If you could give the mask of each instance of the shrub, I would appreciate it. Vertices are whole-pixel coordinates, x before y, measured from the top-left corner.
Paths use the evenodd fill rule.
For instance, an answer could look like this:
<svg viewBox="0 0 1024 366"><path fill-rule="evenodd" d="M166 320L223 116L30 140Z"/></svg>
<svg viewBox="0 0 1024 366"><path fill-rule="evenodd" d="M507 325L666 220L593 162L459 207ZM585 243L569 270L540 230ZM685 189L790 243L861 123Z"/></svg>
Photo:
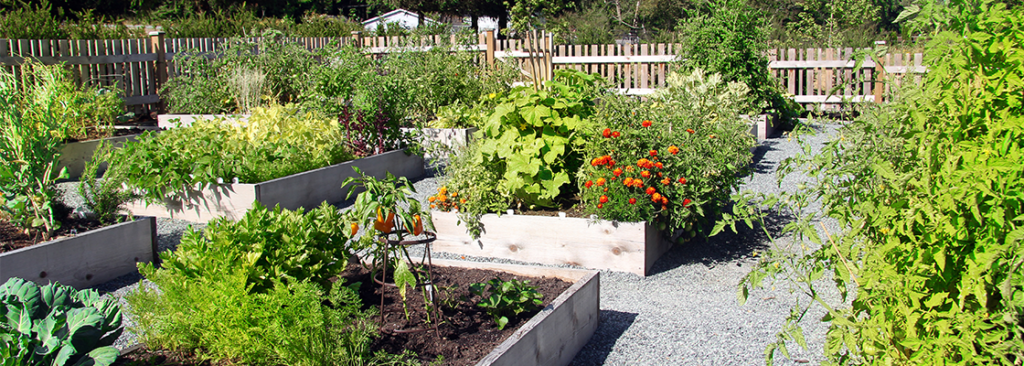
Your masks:
<svg viewBox="0 0 1024 366"><path fill-rule="evenodd" d="M828 310L822 321L829 323L824 352L831 364L982 364L1019 365L1024 354L1024 227L1024 164L1022 93L1024 89L1021 33L1024 16L1019 8L1008 9L1003 3L952 2L948 27L925 46L929 71L920 86L910 82L899 99L869 111L845 126L819 153L803 155L785 163L786 171L803 173L812 178L800 192L767 199L760 204L800 213L809 201L821 200L821 216L837 220L844 231L822 238L811 224L819 220L819 215L806 215L786 227L788 233L802 234L814 244L804 251L780 249L770 253L741 281L741 300L745 300L750 290L783 279ZM805 347L799 324L809 304L795 307L778 340L765 351L769 362L777 349L786 354L787 340ZM842 295L840 301L829 301L819 295L831 285ZM818 278L832 278L823 284Z"/></svg>
<svg viewBox="0 0 1024 366"><path fill-rule="evenodd" d="M310 113L301 113L295 105L255 109L247 121L218 119L196 121L190 127L176 128L156 134L144 133L137 141L126 143L110 157L108 174L123 180L127 187L140 191L143 197L153 202L160 202L169 196L184 199L184 190L190 187L198 189L231 182L235 179L242 183L257 183L346 161L353 158L340 143L343 134L337 123Z"/></svg>
<svg viewBox="0 0 1024 366"><path fill-rule="evenodd" d="M719 75L707 75L697 68L690 74L669 76L669 88L653 96L650 102L639 102L627 97L606 97L594 120L601 133L588 141L585 149L589 165L580 171L581 196L587 213L595 214L602 219L632 222L647 221L671 232L684 228L693 237L706 222L717 217L721 208L729 203L730 196L748 170L754 138L749 133L749 124L738 116L738 109L747 90L742 83L722 83Z"/></svg>
<svg viewBox="0 0 1024 366"><path fill-rule="evenodd" d="M121 334L122 313L116 303L109 299L103 299L93 290L78 291L73 288L55 283L40 287L35 283L14 277L0 286L0 353L5 365L73 365L86 364L103 366L112 364L121 353L111 345Z"/></svg>

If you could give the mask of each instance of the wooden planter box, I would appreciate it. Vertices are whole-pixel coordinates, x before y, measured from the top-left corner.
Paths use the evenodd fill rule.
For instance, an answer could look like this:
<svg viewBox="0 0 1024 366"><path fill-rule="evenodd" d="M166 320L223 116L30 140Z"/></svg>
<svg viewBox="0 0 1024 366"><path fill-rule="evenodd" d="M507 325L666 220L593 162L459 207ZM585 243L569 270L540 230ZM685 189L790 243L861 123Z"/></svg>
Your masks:
<svg viewBox="0 0 1024 366"><path fill-rule="evenodd" d="M423 158L415 155L408 155L403 151L392 151L386 153L329 166L264 182L252 184L241 183L212 186L200 191L190 189L187 193L187 200L167 200L161 205L148 205L143 202L135 202L128 205L128 209L136 215L163 217L170 217L196 222L207 222L215 217L224 216L231 220L240 219L252 206L254 202L259 202L268 208L280 204L282 208L294 210L300 207L312 209L324 202L332 203L344 201L349 188L342 189L341 184L346 178L357 176L352 167L358 167L367 175L383 179L388 171L396 176L415 178L424 175Z"/></svg>
<svg viewBox="0 0 1024 366"><path fill-rule="evenodd" d="M453 128L449 129L429 128L418 129L422 132L421 143L430 144L439 144L448 148L453 149L466 146L473 138L473 134L478 130L475 126L471 128ZM403 132L408 133L415 129L409 128L402 128Z"/></svg>
<svg viewBox="0 0 1024 366"><path fill-rule="evenodd" d="M436 259L432 262L437 265L500 271L517 275L539 277L543 276L556 277L574 284L522 326L511 336L478 362L476 366L501 365L568 365L579 351L585 346L596 330L600 319L600 275L598 271L491 263L462 261L452 261Z"/></svg>
<svg viewBox="0 0 1024 366"><path fill-rule="evenodd" d="M158 127L161 129L169 129L177 127L186 127L191 125L193 121L200 120L211 120L221 118L227 118L243 120L247 120L250 115L242 114L237 115L231 114L162 114L157 116L158 122Z"/></svg>
<svg viewBox="0 0 1024 366"><path fill-rule="evenodd" d="M62 167L68 168L69 179L79 179L84 170L85 163L91 160L96 149L102 141L112 143L114 147L119 147L126 141L135 141L139 135L134 135L120 136L101 139L69 143L65 144L61 152L61 156L59 160L58 170ZM105 163L100 166L99 173L105 172L107 164Z"/></svg>
<svg viewBox="0 0 1024 366"><path fill-rule="evenodd" d="M657 259L671 248L672 244L664 239L658 229L646 223L623 223L600 220L596 221L587 219L538 216L489 214L482 216L483 232L478 240L472 239L463 225L458 224L457 213L432 211L432 218L437 234L433 247L437 251L484 257L492 257L546 264L567 264L596 269L604 269L634 273L643 276L648 273Z"/></svg>
<svg viewBox="0 0 1024 366"><path fill-rule="evenodd" d="M156 220L152 217L142 217L132 221L109 226L91 231L72 237L63 238L0 254L0 283L5 282L12 277L19 277L44 285L50 282L57 282L80 289L104 283L118 277L137 270L137 262L157 262Z"/></svg>
<svg viewBox="0 0 1024 366"><path fill-rule="evenodd" d="M760 140L763 140L774 135L777 131L778 121L778 116L774 114L762 114L755 116L741 116L747 119L752 123L750 133Z"/></svg>

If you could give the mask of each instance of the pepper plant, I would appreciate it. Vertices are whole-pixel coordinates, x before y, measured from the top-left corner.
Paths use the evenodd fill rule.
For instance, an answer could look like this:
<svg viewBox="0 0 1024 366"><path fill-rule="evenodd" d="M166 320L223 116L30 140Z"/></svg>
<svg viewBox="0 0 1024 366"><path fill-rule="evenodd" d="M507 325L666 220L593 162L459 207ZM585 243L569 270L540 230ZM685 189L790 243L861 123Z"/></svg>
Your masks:
<svg viewBox="0 0 1024 366"><path fill-rule="evenodd" d="M506 281L496 278L484 283L475 283L470 286L470 292L482 299L476 304L485 310L495 321L499 330L503 329L508 324L510 316L517 316L522 313L536 311L543 302L543 294L539 293L534 287L528 286L529 280L521 281L514 279Z"/></svg>

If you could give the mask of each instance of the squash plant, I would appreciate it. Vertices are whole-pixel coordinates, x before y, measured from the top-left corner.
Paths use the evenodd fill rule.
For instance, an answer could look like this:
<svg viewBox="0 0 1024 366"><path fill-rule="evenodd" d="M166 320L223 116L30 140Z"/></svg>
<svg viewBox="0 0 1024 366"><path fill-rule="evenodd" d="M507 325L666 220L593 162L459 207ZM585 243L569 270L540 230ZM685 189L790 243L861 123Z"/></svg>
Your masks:
<svg viewBox="0 0 1024 366"><path fill-rule="evenodd" d="M512 199L516 205L554 207L556 198L573 190L574 173L582 166L583 158L581 148L591 130L589 118L595 113L594 96L599 77L574 70L557 70L554 80L545 82L543 89L536 91L528 87L517 87L504 97L485 120L475 136L480 142L480 148L474 159L477 164L494 163L503 176L498 183L497 190Z"/></svg>

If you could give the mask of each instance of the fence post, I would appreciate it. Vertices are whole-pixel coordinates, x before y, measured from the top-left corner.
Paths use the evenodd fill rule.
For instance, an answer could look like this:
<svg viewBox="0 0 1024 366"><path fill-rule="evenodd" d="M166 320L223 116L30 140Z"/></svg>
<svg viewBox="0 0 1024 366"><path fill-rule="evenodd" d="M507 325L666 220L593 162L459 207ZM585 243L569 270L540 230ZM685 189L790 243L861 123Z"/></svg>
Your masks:
<svg viewBox="0 0 1024 366"><path fill-rule="evenodd" d="M156 80L155 81L156 90L166 83L168 77L166 57L166 46L164 40L165 31L154 31L149 33L152 51L156 54L156 59L154 63L154 68ZM164 112L164 105L162 99L158 104L158 108L160 112Z"/></svg>
<svg viewBox="0 0 1024 366"><path fill-rule="evenodd" d="M495 36L493 30L489 30L485 32L486 56L486 61L489 67L493 67L495 59Z"/></svg>
<svg viewBox="0 0 1024 366"><path fill-rule="evenodd" d="M873 76L874 81L875 79L873 94L875 103L881 103L884 89L885 70L884 65L884 59L880 57L875 62L874 78ZM884 46L886 41L876 41L875 44L877 46Z"/></svg>
<svg viewBox="0 0 1024 366"><path fill-rule="evenodd" d="M363 46L362 37L362 32L360 31L352 31L351 34L353 39L353 43L355 47L360 48Z"/></svg>

